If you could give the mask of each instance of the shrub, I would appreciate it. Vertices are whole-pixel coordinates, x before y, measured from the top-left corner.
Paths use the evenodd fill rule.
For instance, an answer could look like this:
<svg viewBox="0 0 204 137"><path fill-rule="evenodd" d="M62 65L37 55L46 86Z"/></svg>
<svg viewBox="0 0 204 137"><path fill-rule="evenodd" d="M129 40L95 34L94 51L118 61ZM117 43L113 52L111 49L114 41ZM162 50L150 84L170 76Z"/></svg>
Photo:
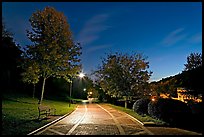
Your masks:
<svg viewBox="0 0 204 137"><path fill-rule="evenodd" d="M141 115L148 114L148 104L150 101L150 99L146 98L140 98L142 99L138 99L133 105L133 111Z"/></svg>
<svg viewBox="0 0 204 137"><path fill-rule="evenodd" d="M156 100L158 101L152 102L154 101L149 102L148 107L148 114L154 118L156 118L162 120L166 122L174 125L175 124L179 125L180 124L185 124L185 120L187 122L191 115L191 111L187 104L183 102L178 100L170 99L168 99L160 98Z"/></svg>
<svg viewBox="0 0 204 137"><path fill-rule="evenodd" d="M195 131L202 132L203 132L203 127L198 124L199 123L200 123L203 118L203 113L202 115L203 111L203 104L202 102L198 103L195 102L187 105L191 108L192 113L192 117L189 122L189 124L190 122L192 126L193 124L192 129L194 129Z"/></svg>
<svg viewBox="0 0 204 137"><path fill-rule="evenodd" d="M193 102L189 103L188 101L188 106L190 107L193 114L201 115L202 109L202 103L201 102L199 103L195 103Z"/></svg>

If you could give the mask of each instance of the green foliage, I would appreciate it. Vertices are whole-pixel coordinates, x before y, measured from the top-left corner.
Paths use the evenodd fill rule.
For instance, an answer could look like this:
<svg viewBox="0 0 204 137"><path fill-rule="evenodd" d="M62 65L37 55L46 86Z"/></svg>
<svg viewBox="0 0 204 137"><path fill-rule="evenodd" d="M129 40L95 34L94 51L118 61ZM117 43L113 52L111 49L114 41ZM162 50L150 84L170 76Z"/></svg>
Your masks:
<svg viewBox="0 0 204 137"><path fill-rule="evenodd" d="M96 97L97 95L97 91L96 91L92 80L87 76L86 76L82 78L77 77L74 81L73 84L73 97L78 98L87 99L88 92L92 92L92 94L93 96L91 97Z"/></svg>
<svg viewBox="0 0 204 137"><path fill-rule="evenodd" d="M46 79L50 77L55 77L59 78L61 77L65 78L70 83L68 74L72 76L79 71L80 67L79 61L80 62L79 56L81 55L81 48L80 43L74 44L70 28L65 16L61 12L57 12L54 8L50 7L46 7L43 11L37 11L33 13L29 20L31 24L32 31L27 31L27 35L29 39L33 42L33 45L27 45L26 56L31 63L29 64L33 67L39 69L38 77L39 76L43 78L43 84L41 98L42 102L44 92L44 88ZM29 73L37 74L32 72L31 73L28 69Z"/></svg>
<svg viewBox="0 0 204 137"><path fill-rule="evenodd" d="M199 67L198 67L194 69L187 71L183 71L182 74L178 75L176 75L176 78L180 80L182 84L181 83L182 87L187 87L185 88L190 89L194 92L192 94L196 95L201 94L203 94L204 89L203 86L203 67L201 66Z"/></svg>
<svg viewBox="0 0 204 137"><path fill-rule="evenodd" d="M191 109L191 110L194 115L201 116L202 114L203 109L203 105L202 102L196 103L192 101L190 102L189 100L188 105Z"/></svg>
<svg viewBox="0 0 204 137"><path fill-rule="evenodd" d="M98 91L99 89L98 88L89 77L84 77L87 78L85 80L86 84L85 82L86 87L85 85L86 89L86 91L84 91L88 94L86 95L89 95L90 98L98 98L99 94Z"/></svg>
<svg viewBox="0 0 204 137"><path fill-rule="evenodd" d="M161 93L166 94L170 94L170 96L177 96L177 87L181 86L180 85L179 81L174 77L170 77L168 78L160 80L162 81L157 82L153 82L149 85L151 85L151 88L153 92L153 94L163 94Z"/></svg>
<svg viewBox="0 0 204 137"><path fill-rule="evenodd" d="M140 98L142 99L138 99L133 105L133 111L141 115L148 114L148 104L150 101L150 99L148 98Z"/></svg>
<svg viewBox="0 0 204 137"><path fill-rule="evenodd" d="M153 118L147 115L140 115L137 113L136 113L131 109L126 108L118 106L113 105L111 104L107 104L114 108L124 112L134 117L140 121L143 122L153 122L158 125L163 125L167 124L163 121L156 119Z"/></svg>
<svg viewBox="0 0 204 137"><path fill-rule="evenodd" d="M105 94L101 87L97 84L95 84L95 88L97 91L98 95L98 99L101 103L102 102L106 99Z"/></svg>
<svg viewBox="0 0 204 137"><path fill-rule="evenodd" d="M2 91L15 90L21 86L18 86L22 84L19 79L20 79L21 68L19 66L20 62L21 62L22 58L21 56L22 52L19 46L20 45L17 45L13 38L13 34L6 28L6 26L2 20L2 42L0 48L0 81L1 85L0 87Z"/></svg>
<svg viewBox="0 0 204 137"><path fill-rule="evenodd" d="M151 117L156 118L171 124L180 124L186 120L190 118L191 114L191 110L190 109L187 105L187 104L183 102L178 100L170 99L159 98L155 101L153 101L149 102L148 107L148 113Z"/></svg>
<svg viewBox="0 0 204 137"><path fill-rule="evenodd" d="M103 91L105 91L109 96L120 98L124 96L140 96L144 95L147 91L146 86L147 88L149 78L151 74L152 73L147 71L147 68L149 68L149 62L145 61L146 59L140 54L136 54L136 53L132 55L119 53L114 53L116 54L108 54L107 57L102 60L102 64L97 71L95 71L96 76L98 79L97 83L102 87Z"/></svg>
<svg viewBox="0 0 204 137"><path fill-rule="evenodd" d="M202 66L202 54L200 53L191 53L187 58L187 62L188 63L184 64L185 68L185 71L191 70L199 67Z"/></svg>
<svg viewBox="0 0 204 137"><path fill-rule="evenodd" d="M26 71L23 73L22 72L23 77L23 81L28 83L37 84L39 80L39 74L38 74L40 70L39 70L38 66L34 65L36 64L34 61L34 64L32 66L28 67Z"/></svg>
<svg viewBox="0 0 204 137"><path fill-rule="evenodd" d="M5 38L11 38L13 41L13 33L7 30L4 20L2 18L2 40Z"/></svg>
<svg viewBox="0 0 204 137"><path fill-rule="evenodd" d="M33 86L33 99L35 95L35 85L39 82L40 74L39 75L40 70L38 64L35 62L30 61L30 60L25 58L24 61L27 61L23 63L22 66L25 70L21 75L22 75L22 80L24 83L33 84L34 88Z"/></svg>

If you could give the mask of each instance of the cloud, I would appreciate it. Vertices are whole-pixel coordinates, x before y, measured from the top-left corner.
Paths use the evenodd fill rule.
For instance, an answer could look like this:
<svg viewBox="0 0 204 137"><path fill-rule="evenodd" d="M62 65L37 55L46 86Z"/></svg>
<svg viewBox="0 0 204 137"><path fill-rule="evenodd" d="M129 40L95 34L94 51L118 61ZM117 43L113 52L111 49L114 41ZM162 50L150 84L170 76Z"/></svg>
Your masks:
<svg viewBox="0 0 204 137"><path fill-rule="evenodd" d="M202 41L202 33L199 33L195 34L189 38L189 42L192 43L201 43Z"/></svg>
<svg viewBox="0 0 204 137"><path fill-rule="evenodd" d="M104 49L112 47L114 45L108 44L104 44L106 45L100 45L94 46L86 50L86 53L94 52L95 51Z"/></svg>
<svg viewBox="0 0 204 137"><path fill-rule="evenodd" d="M162 40L161 44L165 46L166 47L171 46L185 39L186 37L187 39L187 34L183 33L184 32L184 28L179 28L171 32Z"/></svg>
<svg viewBox="0 0 204 137"><path fill-rule="evenodd" d="M82 29L79 33L77 37L77 41L81 43L83 44L81 45L87 45L92 43L98 39L100 38L100 33L108 29L109 28L111 27L104 24L106 23L106 22L109 17L109 14L100 14L96 15L89 19L84 25Z"/></svg>

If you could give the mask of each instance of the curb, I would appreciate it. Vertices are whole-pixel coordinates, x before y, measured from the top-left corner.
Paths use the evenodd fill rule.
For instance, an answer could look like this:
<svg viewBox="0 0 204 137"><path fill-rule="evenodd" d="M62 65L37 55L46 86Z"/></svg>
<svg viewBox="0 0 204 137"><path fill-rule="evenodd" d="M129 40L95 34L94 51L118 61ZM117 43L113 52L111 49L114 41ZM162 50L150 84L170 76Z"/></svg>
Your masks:
<svg viewBox="0 0 204 137"><path fill-rule="evenodd" d="M155 124L157 123L151 122L142 122L134 117L126 113L128 116L135 120L143 126L148 127L159 127L160 125Z"/></svg>
<svg viewBox="0 0 204 137"><path fill-rule="evenodd" d="M143 122L143 126L158 126L153 122Z"/></svg>
<svg viewBox="0 0 204 137"><path fill-rule="evenodd" d="M144 123L140 121L134 117L128 114L128 113L124 113L127 115L138 122L139 123L143 126L144 126Z"/></svg>
<svg viewBox="0 0 204 137"><path fill-rule="evenodd" d="M129 114L125 112L121 111L123 113L124 113L136 121L143 126L153 126L151 127L160 126L158 125L154 122L143 122L134 117Z"/></svg>
<svg viewBox="0 0 204 137"><path fill-rule="evenodd" d="M142 128L148 133L150 134L148 135L154 135L154 133L153 133L145 127L145 122L142 122L136 118L125 112L124 112L120 111L125 114L136 121L141 125L142 125ZM155 123L154 122L154 124L155 124Z"/></svg>
<svg viewBox="0 0 204 137"><path fill-rule="evenodd" d="M44 129L53 124L59 121L64 118L70 114L74 111L76 110L76 109L66 114L61 117L60 117L57 119L39 128L27 134L28 135L32 135L39 131Z"/></svg>

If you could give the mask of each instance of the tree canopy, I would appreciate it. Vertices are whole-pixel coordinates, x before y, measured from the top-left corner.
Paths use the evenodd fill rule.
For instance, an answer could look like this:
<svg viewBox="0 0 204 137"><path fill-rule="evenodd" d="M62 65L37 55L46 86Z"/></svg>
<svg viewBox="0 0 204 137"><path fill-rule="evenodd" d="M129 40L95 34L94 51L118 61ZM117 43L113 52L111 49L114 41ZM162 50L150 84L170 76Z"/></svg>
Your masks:
<svg viewBox="0 0 204 137"><path fill-rule="evenodd" d="M10 30L9 32L7 27L6 29L6 24L5 24L2 19L2 42L0 48L0 78L1 88L6 91L7 90L15 90L17 86L18 88L20 84L20 74L21 70L19 66L19 62L20 63L22 58L21 56L22 52L19 47L19 46L14 40L13 35L14 35Z"/></svg>
<svg viewBox="0 0 204 137"><path fill-rule="evenodd" d="M43 82L41 98L39 104L42 101L44 92L45 80L50 77L63 77L68 80L69 75L75 74L79 71L80 67L80 61L79 57L81 54L81 47L79 43L74 43L72 36L71 30L66 18L63 13L57 11L52 7L45 7L45 9L41 11L39 10L32 14L29 20L31 24L32 29L31 31L27 30L27 35L29 39L33 42L33 45L28 45L26 52L26 58L28 58L28 61L34 62L36 63L29 63L32 67L37 66L39 70L39 76L43 78Z"/></svg>
<svg viewBox="0 0 204 137"><path fill-rule="evenodd" d="M166 94L170 94L170 98L172 96L177 97L177 88L179 87L183 87L191 91L190 93L196 95L203 93L203 85L202 80L203 82L202 69L202 54L196 53L191 53L187 58L187 64L183 64L186 66L185 71L184 71L181 73L174 76L171 76L163 79L157 82L151 82L151 86L152 92L159 94L161 93Z"/></svg>
<svg viewBox="0 0 204 137"><path fill-rule="evenodd" d="M202 54L200 53L191 53L187 58L187 62L188 63L184 64L185 68L185 71L191 70L199 67L202 66Z"/></svg>
<svg viewBox="0 0 204 137"><path fill-rule="evenodd" d="M95 71L96 77L98 78L98 82L105 92L113 97L122 98L120 97L129 96L143 96L147 90L148 81L152 72L148 72L147 70L149 67L149 62L140 54L134 53L133 55L127 54L117 53L113 54L108 54L107 58L103 58L102 62L102 66L99 66L99 69Z"/></svg>

